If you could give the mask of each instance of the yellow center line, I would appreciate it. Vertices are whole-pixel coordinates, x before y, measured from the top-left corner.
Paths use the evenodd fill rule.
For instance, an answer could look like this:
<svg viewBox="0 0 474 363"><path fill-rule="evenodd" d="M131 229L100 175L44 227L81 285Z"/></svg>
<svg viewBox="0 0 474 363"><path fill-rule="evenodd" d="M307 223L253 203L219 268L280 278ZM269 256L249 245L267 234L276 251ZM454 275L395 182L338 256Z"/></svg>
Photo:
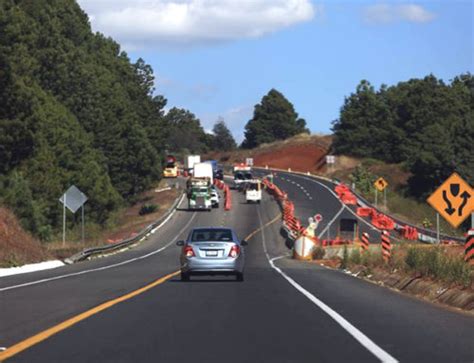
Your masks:
<svg viewBox="0 0 474 363"><path fill-rule="evenodd" d="M264 225L254 231L247 236L247 237L243 239L247 241L249 240L259 232L263 229L279 220L281 217L281 213L279 213L274 219L268 222Z"/></svg>
<svg viewBox="0 0 474 363"><path fill-rule="evenodd" d="M10 347L6 350L0 353L0 361L3 361L33 346L66 329L96 314L124 301L128 300L149 290L167 281L180 273L180 271L175 271L141 288L122 296L106 302L71 318L65 321L47 329L16 344Z"/></svg>
<svg viewBox="0 0 474 363"><path fill-rule="evenodd" d="M27 349L43 341L60 332L69 328L74 325L115 305L130 299L147 291L155 287L180 274L180 271L175 271L141 288L124 295L101 304L80 314L70 318L35 335L21 341L13 345L6 350L0 353L0 361L3 361L14 356ZM247 236L245 240L249 240L264 228L274 223L282 217L280 212L274 219L254 231Z"/></svg>

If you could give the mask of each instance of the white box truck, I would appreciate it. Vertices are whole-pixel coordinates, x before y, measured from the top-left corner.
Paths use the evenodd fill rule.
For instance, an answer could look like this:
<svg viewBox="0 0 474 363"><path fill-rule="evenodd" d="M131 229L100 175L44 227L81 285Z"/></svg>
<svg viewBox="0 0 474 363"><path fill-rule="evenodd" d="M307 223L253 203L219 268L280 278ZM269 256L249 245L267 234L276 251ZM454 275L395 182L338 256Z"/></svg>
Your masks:
<svg viewBox="0 0 474 363"><path fill-rule="evenodd" d="M201 162L201 158L200 155L187 155L185 159L185 163L184 167L189 173L193 169L195 164L197 164Z"/></svg>

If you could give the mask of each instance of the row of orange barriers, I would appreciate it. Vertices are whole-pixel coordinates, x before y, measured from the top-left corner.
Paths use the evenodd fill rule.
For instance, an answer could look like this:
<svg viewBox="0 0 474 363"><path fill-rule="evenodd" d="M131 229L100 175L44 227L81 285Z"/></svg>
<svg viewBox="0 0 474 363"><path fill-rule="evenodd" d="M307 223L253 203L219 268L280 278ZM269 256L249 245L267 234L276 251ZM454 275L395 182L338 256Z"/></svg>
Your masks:
<svg viewBox="0 0 474 363"><path fill-rule="evenodd" d="M299 220L295 217L294 212L295 208L293 203L289 200L287 194L282 191L279 187L272 183L267 179L263 179L262 183L263 183L267 191L276 198L279 202L283 210L283 216L284 228L288 230L292 237L296 239L303 232L304 228Z"/></svg>
<svg viewBox="0 0 474 363"><path fill-rule="evenodd" d="M228 185L223 182L223 181L218 179L214 179L214 184L220 189L224 191L225 199L224 205L224 209L227 211L231 210L232 206L232 201L230 189Z"/></svg>
<svg viewBox="0 0 474 363"><path fill-rule="evenodd" d="M395 221L389 217L382 213L378 213L374 208L366 208L359 207L357 210L357 215L364 217L371 217L371 223L376 227L383 230L391 230L395 229Z"/></svg>

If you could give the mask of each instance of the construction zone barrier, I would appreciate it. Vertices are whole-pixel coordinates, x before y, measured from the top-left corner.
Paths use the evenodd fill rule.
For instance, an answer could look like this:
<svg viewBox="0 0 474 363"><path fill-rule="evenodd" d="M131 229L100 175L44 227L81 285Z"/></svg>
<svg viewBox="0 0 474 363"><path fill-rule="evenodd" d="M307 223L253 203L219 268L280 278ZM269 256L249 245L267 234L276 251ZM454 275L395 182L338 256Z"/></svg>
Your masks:
<svg viewBox="0 0 474 363"><path fill-rule="evenodd" d="M226 184L225 183L223 190L224 188L225 198L224 209L227 211L231 210L232 206L232 202L230 189L228 185Z"/></svg>
<svg viewBox="0 0 474 363"><path fill-rule="evenodd" d="M295 208L293 203L289 200L287 194L283 192L280 188L271 182L267 179L263 179L262 183L269 194L271 194L279 203L282 209L283 213L283 228L287 234L290 239L295 240L301 235L304 230L304 227L302 227L301 222L295 217L294 212Z"/></svg>
<svg viewBox="0 0 474 363"><path fill-rule="evenodd" d="M467 263L471 265L474 265L474 229L470 229L467 234L467 236L465 246L465 256L464 258Z"/></svg>
<svg viewBox="0 0 474 363"><path fill-rule="evenodd" d="M367 232L363 232L361 236L361 247L363 251L367 251L369 248L369 234Z"/></svg>
<svg viewBox="0 0 474 363"><path fill-rule="evenodd" d="M216 179L214 179L214 185L216 185L219 189L224 190L225 186L225 184L222 180Z"/></svg>
<svg viewBox="0 0 474 363"><path fill-rule="evenodd" d="M396 225L394 220L386 215L382 213L378 213L374 208L359 207L357 210L357 215L363 217L371 217L371 222L376 228L386 230L394 230Z"/></svg>
<svg viewBox="0 0 474 363"><path fill-rule="evenodd" d="M391 249L390 234L387 230L383 230L381 234L382 255L382 256L385 262L389 261L391 257Z"/></svg>
<svg viewBox="0 0 474 363"><path fill-rule="evenodd" d="M418 238L418 232L417 228L409 226L403 226L400 232L403 238L407 239L408 240L417 240Z"/></svg>
<svg viewBox="0 0 474 363"><path fill-rule="evenodd" d="M300 236L295 240L293 252L293 258L299 260L313 260L313 252L315 248L318 244L318 240L315 235L315 231L318 225L319 221L314 219L310 219L310 223L308 227L300 229Z"/></svg>
<svg viewBox="0 0 474 363"><path fill-rule="evenodd" d="M335 191L339 198L344 204L351 205L357 205L357 199L355 195L352 192L349 187L342 183L335 187Z"/></svg>

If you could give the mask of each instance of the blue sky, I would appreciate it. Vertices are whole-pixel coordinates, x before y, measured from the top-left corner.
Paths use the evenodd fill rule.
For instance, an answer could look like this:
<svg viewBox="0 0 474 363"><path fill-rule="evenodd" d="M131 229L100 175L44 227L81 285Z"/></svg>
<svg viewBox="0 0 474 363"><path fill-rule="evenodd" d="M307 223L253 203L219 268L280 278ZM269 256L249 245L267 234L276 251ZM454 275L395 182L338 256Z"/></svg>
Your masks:
<svg viewBox="0 0 474 363"><path fill-rule="evenodd" d="M188 109L198 116L206 129L210 129L219 116L223 117L236 138L241 142L245 124L251 118L254 106L272 88L278 89L292 102L300 116L306 119L309 128L316 133L329 133L332 120L337 118L345 97L354 91L360 80L367 79L377 87L384 83L389 85L415 77L422 77L430 73L447 81L460 73L473 71L473 6L471 1L402 2L398 1L339 1L321 2L306 0L114 0L78 0L89 15L94 29L111 36L122 44L132 59L143 57L155 70L157 92L167 98L169 107L175 106Z"/></svg>

